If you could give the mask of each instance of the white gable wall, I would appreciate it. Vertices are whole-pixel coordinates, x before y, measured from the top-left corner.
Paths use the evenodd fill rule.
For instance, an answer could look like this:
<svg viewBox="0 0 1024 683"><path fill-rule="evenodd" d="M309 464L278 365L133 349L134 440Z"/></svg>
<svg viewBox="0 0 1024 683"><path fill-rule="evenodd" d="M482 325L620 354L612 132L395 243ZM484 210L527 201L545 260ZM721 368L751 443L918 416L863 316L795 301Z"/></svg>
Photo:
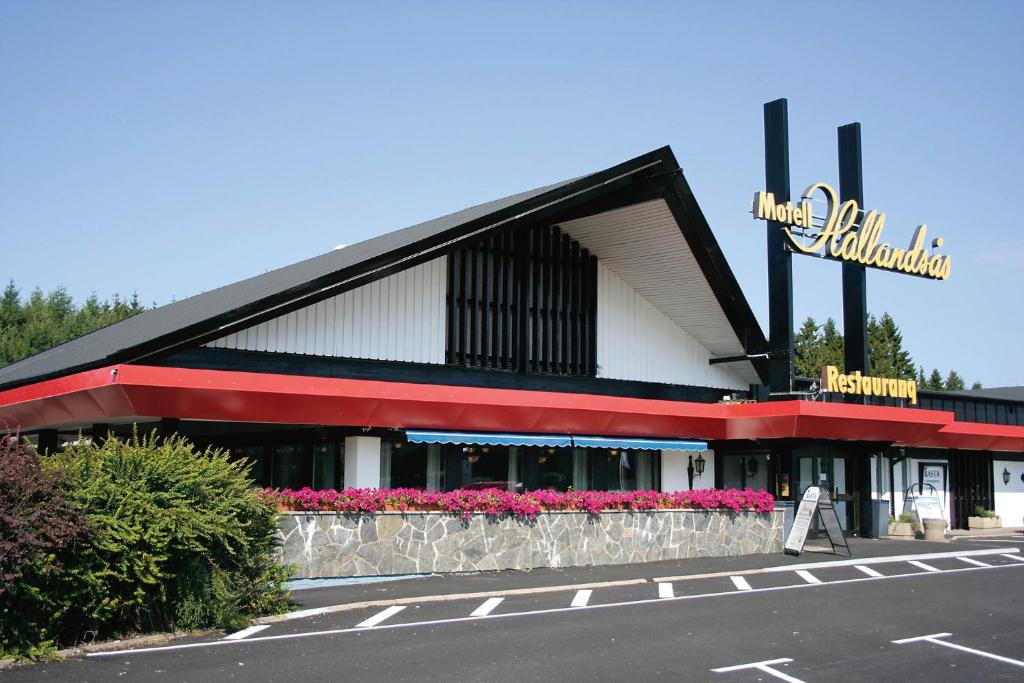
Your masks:
<svg viewBox="0 0 1024 683"><path fill-rule="evenodd" d="M446 258L441 257L209 343L209 347L312 355L442 364L445 360Z"/></svg>
<svg viewBox="0 0 1024 683"><path fill-rule="evenodd" d="M739 375L725 367L708 365L711 354L708 350L599 261L598 268L597 352L598 377L744 390L749 386Z"/></svg>

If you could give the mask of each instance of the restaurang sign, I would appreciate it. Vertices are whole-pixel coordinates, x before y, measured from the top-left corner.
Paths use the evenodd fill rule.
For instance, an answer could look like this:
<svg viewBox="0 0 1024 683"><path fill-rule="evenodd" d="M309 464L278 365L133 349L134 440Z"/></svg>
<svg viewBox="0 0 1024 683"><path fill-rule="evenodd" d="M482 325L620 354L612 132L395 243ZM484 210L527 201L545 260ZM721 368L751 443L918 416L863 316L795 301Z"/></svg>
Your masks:
<svg viewBox="0 0 1024 683"><path fill-rule="evenodd" d="M840 201L834 188L822 181L807 188L798 204L790 202L776 203L773 193L760 191L755 194L752 209L754 218L781 223L791 248L800 253L856 263L866 266L941 280L949 279L951 265L949 256L930 252L926 246L927 225L918 226L907 249L897 248L886 242L881 242L886 214L875 211L862 212L856 200ZM826 205L826 215L820 218L814 217L811 201L816 192L822 195ZM936 249L943 247L943 238L939 237L932 241L931 246Z"/></svg>

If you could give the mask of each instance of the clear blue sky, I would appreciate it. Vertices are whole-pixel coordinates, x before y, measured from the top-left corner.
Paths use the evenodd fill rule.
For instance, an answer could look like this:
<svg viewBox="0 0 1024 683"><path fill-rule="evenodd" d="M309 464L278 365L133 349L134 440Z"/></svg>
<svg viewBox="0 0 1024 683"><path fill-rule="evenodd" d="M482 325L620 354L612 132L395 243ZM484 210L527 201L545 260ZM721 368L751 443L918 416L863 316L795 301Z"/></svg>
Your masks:
<svg viewBox="0 0 1024 683"><path fill-rule="evenodd" d="M918 223L927 223L953 256L952 278L944 283L869 271L869 307L893 313L917 362L991 385L1024 384L1023 234L1018 216L1023 186L1024 2L926 3L506 3L57 2L8 0L0 5L0 275L24 288L65 285L76 298L136 291L145 302L165 303L479 202L602 168L668 143L672 146L762 326L767 325L764 226L745 213L754 190L763 187L762 103L789 97L793 188L821 179L837 181L835 127L855 120L863 124L866 204L888 213L887 237L902 244ZM840 270L835 263L795 257L797 316L841 317Z"/></svg>

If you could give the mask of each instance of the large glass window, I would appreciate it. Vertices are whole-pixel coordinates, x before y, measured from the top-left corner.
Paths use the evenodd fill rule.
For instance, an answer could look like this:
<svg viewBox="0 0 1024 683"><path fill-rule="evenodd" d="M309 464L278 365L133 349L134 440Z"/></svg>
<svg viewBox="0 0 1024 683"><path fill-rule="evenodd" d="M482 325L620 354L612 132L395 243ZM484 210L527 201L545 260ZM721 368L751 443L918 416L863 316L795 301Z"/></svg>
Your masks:
<svg viewBox="0 0 1024 683"><path fill-rule="evenodd" d="M509 489L509 448L504 446L470 446L458 449L462 452L461 472L462 476L461 488L479 489L490 488Z"/></svg>
<svg viewBox="0 0 1024 683"><path fill-rule="evenodd" d="M429 446L425 444L410 444L401 442L391 443L390 456L390 476L387 485L393 488L411 488L424 489L428 488Z"/></svg>
<svg viewBox="0 0 1024 683"><path fill-rule="evenodd" d="M287 488L296 489L311 486L313 474L313 457L312 449L307 449L303 444L288 444L274 446L273 478L272 485L276 488L282 489Z"/></svg>
<svg viewBox="0 0 1024 683"><path fill-rule="evenodd" d="M343 487L344 475L344 446L334 443L319 443L314 445L313 450L314 462L312 488L319 490L328 489L339 489Z"/></svg>
<svg viewBox="0 0 1024 683"><path fill-rule="evenodd" d="M530 448L527 456L536 459L537 475L537 488L564 491L568 490L573 485L574 460L572 448Z"/></svg>
<svg viewBox="0 0 1024 683"><path fill-rule="evenodd" d="M635 490L660 490L660 453L655 451L634 451L614 449L595 449L590 459L591 469L588 479L590 488L594 490L622 491Z"/></svg>
<svg viewBox="0 0 1024 683"><path fill-rule="evenodd" d="M230 453L232 460L247 460L250 464L249 475L257 486L264 487L271 485L271 481L269 464L266 457L266 449L262 446L246 446L231 448Z"/></svg>

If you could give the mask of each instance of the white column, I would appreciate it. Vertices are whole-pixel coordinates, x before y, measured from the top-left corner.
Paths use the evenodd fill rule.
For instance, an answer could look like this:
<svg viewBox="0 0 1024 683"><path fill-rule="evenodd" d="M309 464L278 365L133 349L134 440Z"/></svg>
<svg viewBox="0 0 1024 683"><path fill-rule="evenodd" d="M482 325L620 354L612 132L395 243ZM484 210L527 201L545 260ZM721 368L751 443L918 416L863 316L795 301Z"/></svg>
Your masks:
<svg viewBox="0 0 1024 683"><path fill-rule="evenodd" d="M350 488L379 488L381 483L380 477L381 455L381 437L363 436L351 436L345 438L345 487Z"/></svg>

